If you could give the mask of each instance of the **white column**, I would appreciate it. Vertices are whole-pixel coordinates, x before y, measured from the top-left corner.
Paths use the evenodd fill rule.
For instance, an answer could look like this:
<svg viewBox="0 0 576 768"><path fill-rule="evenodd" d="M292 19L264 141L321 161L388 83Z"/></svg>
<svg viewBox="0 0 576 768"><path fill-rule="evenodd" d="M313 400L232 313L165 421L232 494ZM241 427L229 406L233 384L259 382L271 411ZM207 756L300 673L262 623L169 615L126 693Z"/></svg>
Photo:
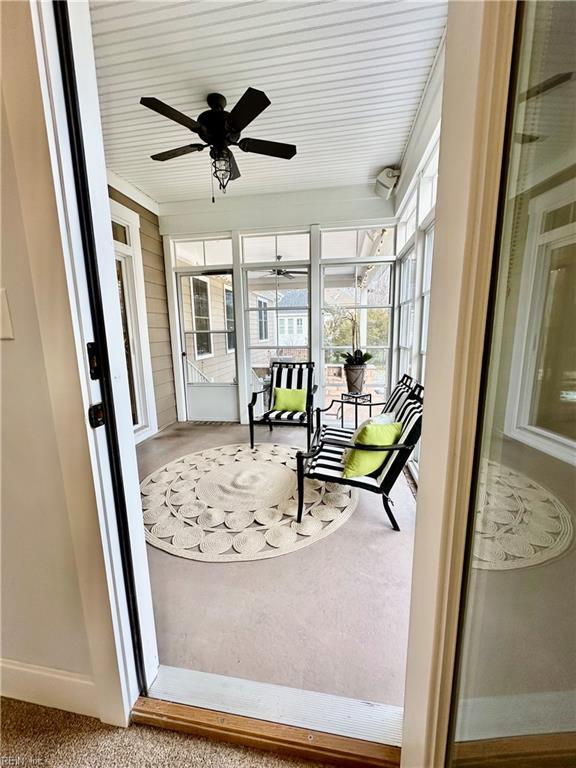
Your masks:
<svg viewBox="0 0 576 768"><path fill-rule="evenodd" d="M310 232L310 345L311 358L316 364L316 373L315 380L319 387L315 402L315 406L324 402L324 366L322 356L322 305L320 263L320 253L321 245L319 224L311 225Z"/></svg>
<svg viewBox="0 0 576 768"><path fill-rule="evenodd" d="M232 231L233 274L234 304L236 340L236 350L240 423L248 424L247 406L251 391L251 383L249 379L250 368L248 351L246 346L245 311L245 293L243 289L243 278L241 264L241 246L240 235L238 231Z"/></svg>

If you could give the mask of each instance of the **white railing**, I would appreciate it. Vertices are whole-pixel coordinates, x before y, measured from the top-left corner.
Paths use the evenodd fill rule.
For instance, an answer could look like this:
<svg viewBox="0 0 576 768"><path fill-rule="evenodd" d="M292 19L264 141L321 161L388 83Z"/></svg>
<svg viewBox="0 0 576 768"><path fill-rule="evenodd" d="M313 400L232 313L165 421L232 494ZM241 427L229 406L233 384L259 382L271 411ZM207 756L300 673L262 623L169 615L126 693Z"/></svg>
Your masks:
<svg viewBox="0 0 576 768"><path fill-rule="evenodd" d="M188 366L188 383L191 384L209 383L213 383L213 379L207 376L192 362L186 357L186 361Z"/></svg>

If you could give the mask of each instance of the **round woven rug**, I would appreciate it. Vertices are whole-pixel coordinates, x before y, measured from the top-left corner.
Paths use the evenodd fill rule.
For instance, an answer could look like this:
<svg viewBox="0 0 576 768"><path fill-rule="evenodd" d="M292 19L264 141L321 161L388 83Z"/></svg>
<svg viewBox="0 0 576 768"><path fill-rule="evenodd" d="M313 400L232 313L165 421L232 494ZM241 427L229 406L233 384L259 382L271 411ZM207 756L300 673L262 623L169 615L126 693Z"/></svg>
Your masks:
<svg viewBox="0 0 576 768"><path fill-rule="evenodd" d="M345 486L309 479L305 480L305 511L300 525L295 520L297 514L295 459L297 448L281 444L261 443L252 450L245 444L229 445L190 454L171 462L147 477L141 484L142 505L146 540L155 547L184 558L213 562L228 562L263 559L283 555L310 545L333 532L349 519L357 505L358 491Z"/></svg>
<svg viewBox="0 0 576 768"><path fill-rule="evenodd" d="M573 538L573 526L570 512L556 496L530 478L503 465L492 461L486 461L482 466L480 477L480 494L475 525L472 566L478 569L501 570L517 569L543 563L559 556L567 550Z"/></svg>

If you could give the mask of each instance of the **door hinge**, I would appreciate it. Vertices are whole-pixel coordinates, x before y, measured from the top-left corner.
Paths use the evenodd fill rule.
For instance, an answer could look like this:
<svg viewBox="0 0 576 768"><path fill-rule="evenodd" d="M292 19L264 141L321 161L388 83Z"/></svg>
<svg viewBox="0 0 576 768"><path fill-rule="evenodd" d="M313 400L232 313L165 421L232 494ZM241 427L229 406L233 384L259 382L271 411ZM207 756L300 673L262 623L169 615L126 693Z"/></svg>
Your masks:
<svg viewBox="0 0 576 768"><path fill-rule="evenodd" d="M87 350L89 366L90 378L93 380L97 380L101 378L101 373L98 350L96 342L89 342L87 345Z"/></svg>
<svg viewBox="0 0 576 768"><path fill-rule="evenodd" d="M101 426L105 424L105 412L104 408L103 403L98 403L89 407L88 414L89 422L92 428L96 428Z"/></svg>

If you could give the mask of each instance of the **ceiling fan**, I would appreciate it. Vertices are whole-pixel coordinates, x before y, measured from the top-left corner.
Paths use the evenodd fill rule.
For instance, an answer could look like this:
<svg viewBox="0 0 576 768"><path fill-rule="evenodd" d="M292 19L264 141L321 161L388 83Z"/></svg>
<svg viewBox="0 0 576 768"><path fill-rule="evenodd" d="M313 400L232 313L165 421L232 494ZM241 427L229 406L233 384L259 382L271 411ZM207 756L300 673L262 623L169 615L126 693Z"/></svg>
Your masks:
<svg viewBox="0 0 576 768"><path fill-rule="evenodd" d="M227 101L222 94L212 93L207 96L208 109L195 120L158 99L151 97L144 97L139 101L142 105L176 122L197 134L204 143L193 143L152 155L151 160L164 161L210 147L210 155L212 159L213 175L217 180L221 190L225 192L228 182L238 179L241 174L230 146L238 146L242 151L286 159L291 159L296 153L295 145L250 138L241 138L241 132L271 104L265 93L250 86L230 112L226 111Z"/></svg>
<svg viewBox="0 0 576 768"><path fill-rule="evenodd" d="M272 276L285 277L289 279L295 279L295 275L306 275L308 274L307 270L294 270L286 269L278 267L270 270L269 273ZM276 259L279 263L282 258L282 254L277 254Z"/></svg>

